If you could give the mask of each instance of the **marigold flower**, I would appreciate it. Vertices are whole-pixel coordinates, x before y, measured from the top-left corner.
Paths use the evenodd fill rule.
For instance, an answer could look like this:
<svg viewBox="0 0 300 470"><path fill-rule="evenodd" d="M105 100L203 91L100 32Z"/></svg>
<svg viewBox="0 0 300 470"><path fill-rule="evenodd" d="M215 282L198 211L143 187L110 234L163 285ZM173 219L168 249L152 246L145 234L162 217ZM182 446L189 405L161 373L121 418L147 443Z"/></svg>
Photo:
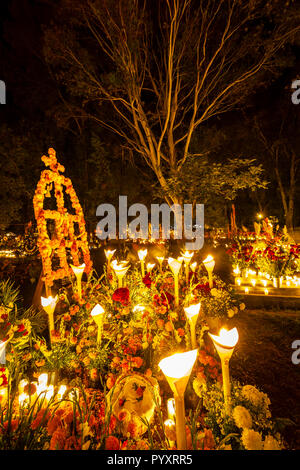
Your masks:
<svg viewBox="0 0 300 470"><path fill-rule="evenodd" d="M236 426L243 429L250 429L252 426L252 420L251 416L249 412L245 407L241 406L236 406L233 411L233 416Z"/></svg>
<svg viewBox="0 0 300 470"><path fill-rule="evenodd" d="M173 331L174 328L172 323L169 321L165 324L165 330L169 332Z"/></svg>
<svg viewBox="0 0 300 470"><path fill-rule="evenodd" d="M263 449L263 445L262 438L260 433L251 429L244 429L242 433L242 435L241 439L244 446L246 450L261 450Z"/></svg>
<svg viewBox="0 0 300 470"><path fill-rule="evenodd" d="M114 436L108 436L105 441L105 450L119 450L120 448L120 443L118 439Z"/></svg>

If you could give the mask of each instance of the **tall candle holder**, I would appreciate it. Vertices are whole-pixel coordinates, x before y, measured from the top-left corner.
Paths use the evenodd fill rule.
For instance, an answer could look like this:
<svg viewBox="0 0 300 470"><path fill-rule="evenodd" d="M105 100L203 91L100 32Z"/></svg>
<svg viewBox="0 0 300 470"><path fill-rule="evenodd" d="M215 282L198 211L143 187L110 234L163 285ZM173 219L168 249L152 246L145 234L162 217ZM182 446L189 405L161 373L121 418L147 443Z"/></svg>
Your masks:
<svg viewBox="0 0 300 470"><path fill-rule="evenodd" d="M93 309L92 308L91 315L93 318L98 327L97 338L97 344L101 344L102 337L103 321L105 311L101 305L97 304Z"/></svg>
<svg viewBox="0 0 300 470"><path fill-rule="evenodd" d="M201 301L200 303L192 305L189 306L184 308L185 313L187 318L189 322L191 336L191 340L192 348L195 349L199 346L197 346L196 333L196 325L198 318L200 310L201 305Z"/></svg>
<svg viewBox="0 0 300 470"><path fill-rule="evenodd" d="M186 251L182 253L182 255L184 262L185 268L185 272L186 284L190 283L189 282L189 265L194 254L193 252L190 252L186 250Z"/></svg>
<svg viewBox="0 0 300 470"><path fill-rule="evenodd" d="M107 261L107 274L109 274L111 270L111 260L113 256L116 251L116 249L112 250L108 249L106 251L106 249L104 250Z"/></svg>
<svg viewBox="0 0 300 470"><path fill-rule="evenodd" d="M185 418L184 394L193 367L196 360L198 350L196 349L182 353L177 353L171 356L162 359L158 365L163 372L173 392L175 401L176 423L176 432L177 450L185 450L187 446Z"/></svg>
<svg viewBox="0 0 300 470"><path fill-rule="evenodd" d="M231 390L230 381L229 366L229 362L239 338L238 332L236 328L234 328L229 331L222 327L218 336L208 333L212 340L221 360L222 370L223 384L223 388L225 407L226 413L229 415L231 412Z"/></svg>
<svg viewBox="0 0 300 470"><path fill-rule="evenodd" d="M77 286L79 299L83 298L82 297L82 293L81 282L82 276L84 272L85 267L86 267L85 263L84 263L79 266L70 265L76 277L77 282Z"/></svg>
<svg viewBox="0 0 300 470"><path fill-rule="evenodd" d="M157 261L158 259L159 265L160 273L162 273L162 269L164 258L165 257L156 256Z"/></svg>
<svg viewBox="0 0 300 470"><path fill-rule="evenodd" d="M214 258L210 255L208 255L206 259L203 262L204 265L208 273L209 281L209 287L212 288L213 288L213 279L212 274L214 269L215 263Z"/></svg>
<svg viewBox="0 0 300 470"><path fill-rule="evenodd" d="M119 263L115 260L114 259L111 263L111 265L117 277L118 281L118 286L120 289L123 285L123 279L125 276L129 268L129 266L127 266L128 262L129 261L122 261L118 264Z"/></svg>
<svg viewBox="0 0 300 470"><path fill-rule="evenodd" d="M142 277L146 276L145 275L145 259L147 255L147 249L143 249L145 250L139 250L138 252L138 256L141 263L141 269Z"/></svg>
<svg viewBox="0 0 300 470"><path fill-rule="evenodd" d="M174 278L174 290L175 302L175 306L178 306L179 304L179 274L181 266L182 263L179 261L173 258L169 257L168 259L168 263L171 270L173 274Z"/></svg>
<svg viewBox="0 0 300 470"><path fill-rule="evenodd" d="M48 298L41 297L41 303L44 310L47 313L48 317L48 323L50 342L52 348L52 333L54 329L54 313L56 306L58 298L57 295L54 299L52 296L46 297Z"/></svg>

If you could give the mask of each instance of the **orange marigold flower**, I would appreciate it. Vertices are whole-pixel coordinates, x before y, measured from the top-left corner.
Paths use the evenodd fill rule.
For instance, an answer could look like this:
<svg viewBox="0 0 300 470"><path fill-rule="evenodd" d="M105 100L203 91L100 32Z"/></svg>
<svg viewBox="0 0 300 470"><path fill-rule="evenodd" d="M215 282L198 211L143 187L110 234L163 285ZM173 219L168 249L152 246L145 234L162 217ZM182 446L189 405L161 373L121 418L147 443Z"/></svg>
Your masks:
<svg viewBox="0 0 300 470"><path fill-rule="evenodd" d="M109 376L106 382L107 388L110 389L114 386L116 379L114 376Z"/></svg>
<svg viewBox="0 0 300 470"><path fill-rule="evenodd" d="M105 450L119 450L120 448L120 443L118 439L114 436L108 436L105 441Z"/></svg>
<svg viewBox="0 0 300 470"><path fill-rule="evenodd" d="M165 330L169 332L171 332L173 329L174 328L172 323L169 321L165 324Z"/></svg>
<svg viewBox="0 0 300 470"><path fill-rule="evenodd" d="M140 368L141 367L143 363L143 359L141 357L137 356L135 357L133 357L134 366L137 368Z"/></svg>
<svg viewBox="0 0 300 470"><path fill-rule="evenodd" d="M182 328L178 328L177 331L178 335L182 337L183 336L185 335L185 330Z"/></svg>

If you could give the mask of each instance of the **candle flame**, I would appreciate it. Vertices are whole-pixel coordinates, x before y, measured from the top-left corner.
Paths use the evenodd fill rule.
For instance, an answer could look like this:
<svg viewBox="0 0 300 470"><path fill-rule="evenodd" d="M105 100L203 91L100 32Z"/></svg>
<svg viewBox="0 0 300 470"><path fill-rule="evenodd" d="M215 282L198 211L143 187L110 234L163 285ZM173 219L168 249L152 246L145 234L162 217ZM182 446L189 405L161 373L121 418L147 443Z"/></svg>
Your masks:
<svg viewBox="0 0 300 470"><path fill-rule="evenodd" d="M92 317L104 314L105 312L105 311L101 305L98 304L92 309L91 314Z"/></svg>
<svg viewBox="0 0 300 470"><path fill-rule="evenodd" d="M238 341L239 337L237 328L236 327L228 331L224 328L221 328L219 335L214 335L210 333L209 334L213 340L213 341L217 343L218 345L223 346L226 348L234 348Z"/></svg>
<svg viewBox="0 0 300 470"><path fill-rule="evenodd" d="M145 259L147 255L147 249L143 249L145 250L139 250L138 252L138 256L141 261Z"/></svg>
<svg viewBox="0 0 300 470"><path fill-rule="evenodd" d="M171 356L162 359L158 365L163 372L167 376L175 379L179 379L189 374L196 360L198 350L196 349L187 352L181 353L177 353Z"/></svg>
<svg viewBox="0 0 300 470"><path fill-rule="evenodd" d="M85 263L82 264L78 266L75 266L71 264L70 265L75 275L78 275L83 274L84 270L86 266Z"/></svg>
<svg viewBox="0 0 300 470"><path fill-rule="evenodd" d="M179 272L181 267L182 261L180 261L178 257L178 259L175 259L171 257L169 257L168 260L169 267L170 267L174 275L178 275Z"/></svg>
<svg viewBox="0 0 300 470"><path fill-rule="evenodd" d="M200 310L201 305L201 301L200 303L191 305L188 307L186 307L184 308L187 318L190 320L194 317L198 315Z"/></svg>

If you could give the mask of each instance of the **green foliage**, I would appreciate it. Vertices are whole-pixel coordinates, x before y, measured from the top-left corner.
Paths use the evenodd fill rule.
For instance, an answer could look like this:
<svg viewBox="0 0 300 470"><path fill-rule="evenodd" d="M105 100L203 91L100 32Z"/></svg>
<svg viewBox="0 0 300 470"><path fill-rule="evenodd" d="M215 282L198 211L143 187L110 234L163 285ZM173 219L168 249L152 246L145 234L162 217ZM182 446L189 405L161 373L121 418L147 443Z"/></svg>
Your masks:
<svg viewBox="0 0 300 470"><path fill-rule="evenodd" d="M261 164L257 165L255 159L230 159L223 163L219 163L212 161L207 157L198 157L190 156L186 161L179 173L175 173L167 180L169 189L171 193L186 203L200 202L205 204L216 198L222 200L233 201L237 196L239 191L247 189L253 191L259 188L267 188L267 183L263 178L263 169Z"/></svg>

